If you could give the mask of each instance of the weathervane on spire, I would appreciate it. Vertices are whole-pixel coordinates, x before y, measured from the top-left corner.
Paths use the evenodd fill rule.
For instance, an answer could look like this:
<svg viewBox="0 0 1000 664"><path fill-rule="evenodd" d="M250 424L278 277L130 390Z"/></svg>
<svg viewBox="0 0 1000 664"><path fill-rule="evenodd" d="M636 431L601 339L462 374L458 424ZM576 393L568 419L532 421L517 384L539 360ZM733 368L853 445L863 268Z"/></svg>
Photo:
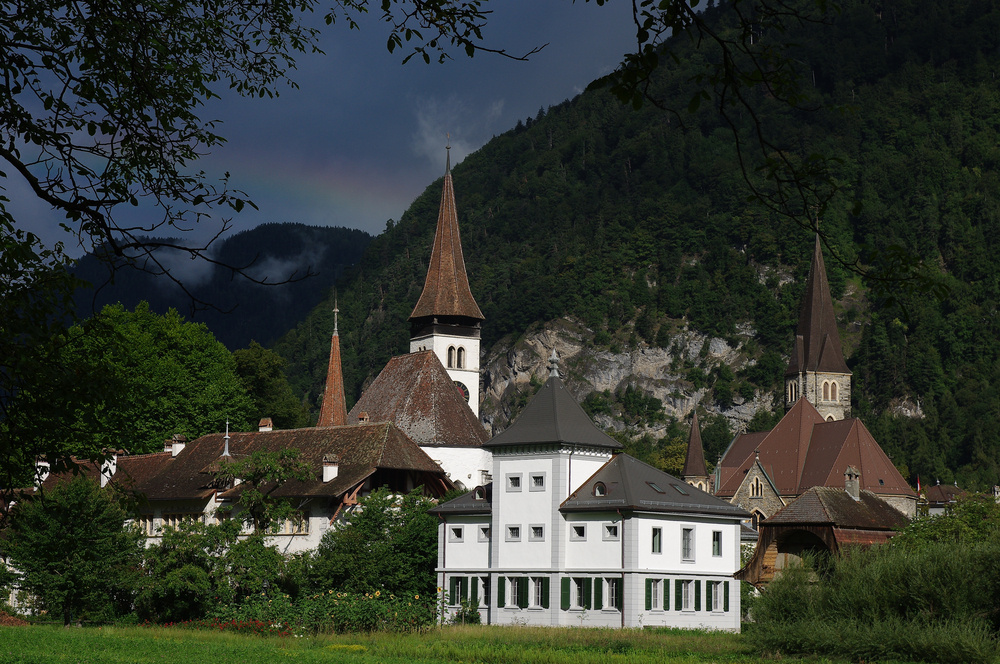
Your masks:
<svg viewBox="0 0 1000 664"><path fill-rule="evenodd" d="M560 377L558 369L559 360L555 350L554 347L549 358L549 377Z"/></svg>
<svg viewBox="0 0 1000 664"><path fill-rule="evenodd" d="M450 132L446 132L446 137L447 141L446 146L446 173L450 173Z"/></svg>
<svg viewBox="0 0 1000 664"><path fill-rule="evenodd" d="M338 330L338 316L339 312L337 296L335 294L335 305L333 311L335 317L335 321L333 335L339 335Z"/></svg>

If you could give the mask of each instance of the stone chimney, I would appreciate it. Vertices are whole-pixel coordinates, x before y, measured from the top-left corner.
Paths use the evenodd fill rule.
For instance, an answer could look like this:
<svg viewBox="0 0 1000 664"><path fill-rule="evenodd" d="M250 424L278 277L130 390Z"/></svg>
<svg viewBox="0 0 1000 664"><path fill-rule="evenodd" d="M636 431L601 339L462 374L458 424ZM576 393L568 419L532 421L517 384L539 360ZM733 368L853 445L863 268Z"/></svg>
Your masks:
<svg viewBox="0 0 1000 664"><path fill-rule="evenodd" d="M849 465L845 472L845 491L856 501L860 501L860 475L857 469Z"/></svg>
<svg viewBox="0 0 1000 664"><path fill-rule="evenodd" d="M337 477L339 473L339 456L335 454L324 455L322 462L323 466L323 482L328 483Z"/></svg>
<svg viewBox="0 0 1000 664"><path fill-rule="evenodd" d="M269 432L273 430L273 423L272 418L266 417L259 420L259 432Z"/></svg>
<svg viewBox="0 0 1000 664"><path fill-rule="evenodd" d="M170 446L169 450L174 458L185 448L187 440L186 436L182 434L174 434L170 440Z"/></svg>

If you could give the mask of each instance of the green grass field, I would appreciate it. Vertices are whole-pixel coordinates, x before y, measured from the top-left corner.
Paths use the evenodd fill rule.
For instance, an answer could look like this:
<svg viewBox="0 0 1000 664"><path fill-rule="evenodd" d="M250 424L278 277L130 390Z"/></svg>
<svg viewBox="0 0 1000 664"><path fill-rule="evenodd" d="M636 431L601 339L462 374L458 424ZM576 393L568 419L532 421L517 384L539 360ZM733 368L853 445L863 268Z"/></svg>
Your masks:
<svg viewBox="0 0 1000 664"><path fill-rule="evenodd" d="M34 626L30 627L0 627L0 664L100 663L245 664L268 662L377 664L510 663L543 664L645 664L727 662L770 662L751 651L739 635L671 630L622 630L480 627L445 627L418 634L386 634L304 637L258 637L167 628L71 628ZM824 662L828 660L779 657L780 661Z"/></svg>

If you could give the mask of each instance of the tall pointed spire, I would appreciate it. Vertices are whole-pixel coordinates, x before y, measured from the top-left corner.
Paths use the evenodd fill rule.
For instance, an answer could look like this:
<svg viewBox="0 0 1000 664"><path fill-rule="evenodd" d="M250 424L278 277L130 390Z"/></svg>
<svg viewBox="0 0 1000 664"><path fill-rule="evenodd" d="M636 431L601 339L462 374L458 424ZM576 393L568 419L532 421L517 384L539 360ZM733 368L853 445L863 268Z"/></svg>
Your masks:
<svg viewBox="0 0 1000 664"><path fill-rule="evenodd" d="M347 424L347 417L346 402L343 382L341 356L339 340L338 321L339 309L335 298L334 317L334 330L332 335L330 356L326 383L317 426L340 426Z"/></svg>
<svg viewBox="0 0 1000 664"><path fill-rule="evenodd" d="M704 490L708 490L708 475L701 436L697 409L695 409L692 421L687 450L686 458L682 474L682 478L687 482Z"/></svg>
<svg viewBox="0 0 1000 664"><path fill-rule="evenodd" d="M450 147L449 143L445 176L433 248L423 291L410 317L411 323L416 323L417 319L432 317L461 317L475 321L483 321L484 317L471 292L466 271L459 230L450 165Z"/></svg>

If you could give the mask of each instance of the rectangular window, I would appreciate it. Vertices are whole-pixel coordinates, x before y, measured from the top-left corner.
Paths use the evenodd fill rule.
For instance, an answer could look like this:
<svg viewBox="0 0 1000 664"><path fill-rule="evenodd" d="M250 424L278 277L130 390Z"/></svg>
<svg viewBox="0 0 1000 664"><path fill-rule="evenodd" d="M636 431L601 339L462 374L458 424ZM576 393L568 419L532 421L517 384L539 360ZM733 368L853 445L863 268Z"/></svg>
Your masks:
<svg viewBox="0 0 1000 664"><path fill-rule="evenodd" d="M162 523L164 528L167 527L177 528L183 523L187 521L195 521L199 520L204 522L205 518L205 514L198 512L200 513L190 513L164 514L162 518Z"/></svg>
<svg viewBox="0 0 1000 664"><path fill-rule="evenodd" d="M573 524L571 526L570 537L572 541L586 541L586 524Z"/></svg>
<svg viewBox="0 0 1000 664"><path fill-rule="evenodd" d="M722 531L713 531L712 542L712 555L715 557L722 557Z"/></svg>
<svg viewBox="0 0 1000 664"><path fill-rule="evenodd" d="M309 516L308 512L296 512L291 515L282 522L279 533L285 535L303 535L309 533Z"/></svg>
<svg viewBox="0 0 1000 664"><path fill-rule="evenodd" d="M661 601L661 579L652 579L650 582L650 606L651 610L660 610L662 606Z"/></svg>
<svg viewBox="0 0 1000 664"><path fill-rule="evenodd" d="M469 578L456 576L449 579L449 605L456 606L469 599Z"/></svg>
<svg viewBox="0 0 1000 664"><path fill-rule="evenodd" d="M681 560L690 561L694 559L694 553L693 528L682 528L681 549Z"/></svg>
<svg viewBox="0 0 1000 664"><path fill-rule="evenodd" d="M138 519L138 524L143 533L148 537L158 535L154 522L154 517L151 515L141 515Z"/></svg>
<svg viewBox="0 0 1000 664"><path fill-rule="evenodd" d="M572 607L576 609L591 609L591 598L593 586L593 579L586 577L582 578L572 578Z"/></svg>
<svg viewBox="0 0 1000 664"><path fill-rule="evenodd" d="M464 528L461 526L449 526L449 542L459 543L464 541Z"/></svg>
<svg viewBox="0 0 1000 664"><path fill-rule="evenodd" d="M490 526L480 526L478 529L478 542L489 542L490 540L491 529Z"/></svg>
<svg viewBox="0 0 1000 664"><path fill-rule="evenodd" d="M512 542L521 541L521 527L518 525L508 525L506 528L506 541Z"/></svg>
<svg viewBox="0 0 1000 664"><path fill-rule="evenodd" d="M604 524L603 531L603 541L617 541L619 538L619 528L618 524Z"/></svg>
<svg viewBox="0 0 1000 664"><path fill-rule="evenodd" d="M518 473L519 474L507 474L507 479L506 486L508 492L520 492L522 489L521 479L522 481L522 475Z"/></svg>
<svg viewBox="0 0 1000 664"><path fill-rule="evenodd" d="M652 553L657 554L662 553L662 528L658 527L654 527L652 530Z"/></svg>
<svg viewBox="0 0 1000 664"><path fill-rule="evenodd" d="M620 610L622 601L621 593L622 587L620 578L608 578L606 581L606 588L607 608Z"/></svg>
<svg viewBox="0 0 1000 664"><path fill-rule="evenodd" d="M539 524L534 524L529 526L529 541L539 542L540 541L544 541L544 526Z"/></svg>
<svg viewBox="0 0 1000 664"><path fill-rule="evenodd" d="M523 609L528 607L529 593L528 577L507 577L508 584L508 592L506 606L511 607L516 606Z"/></svg>
<svg viewBox="0 0 1000 664"><path fill-rule="evenodd" d="M692 581L688 580L686 581L681 581L682 592L681 595L681 610L692 610Z"/></svg>
<svg viewBox="0 0 1000 664"><path fill-rule="evenodd" d="M549 608L549 590L550 586L548 577L533 577L531 580L531 606L534 608Z"/></svg>
<svg viewBox="0 0 1000 664"><path fill-rule="evenodd" d="M531 473L529 476L529 491L545 491L545 473Z"/></svg>
<svg viewBox="0 0 1000 664"><path fill-rule="evenodd" d="M706 600L707 605L706 609L710 611L718 611L723 610L723 600L722 596L723 588L723 582L716 581L714 582L707 582L708 586L708 590Z"/></svg>

